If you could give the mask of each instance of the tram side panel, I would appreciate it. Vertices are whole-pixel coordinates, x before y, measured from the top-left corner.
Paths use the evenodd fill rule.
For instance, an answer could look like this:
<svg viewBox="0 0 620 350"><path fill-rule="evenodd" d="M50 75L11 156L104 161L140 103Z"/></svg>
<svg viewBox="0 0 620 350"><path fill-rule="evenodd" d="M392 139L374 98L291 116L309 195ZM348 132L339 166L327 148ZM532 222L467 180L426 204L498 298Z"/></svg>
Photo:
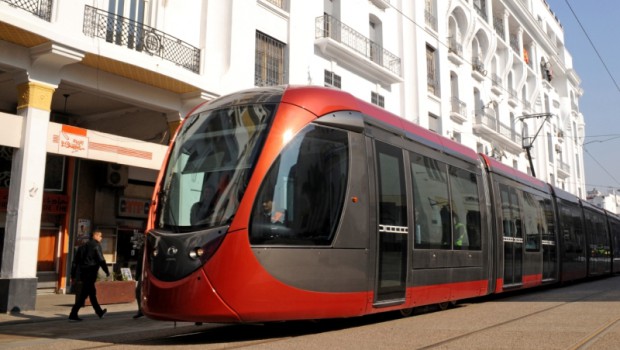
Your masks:
<svg viewBox="0 0 620 350"><path fill-rule="evenodd" d="M567 195L555 189L556 193L556 200L558 215L559 236L560 248L560 282L568 282L585 278L587 273L586 243L583 220L582 211L576 198Z"/></svg>
<svg viewBox="0 0 620 350"><path fill-rule="evenodd" d="M616 274L620 273L620 219L616 216L614 216L607 212L608 216L609 228L611 237L612 251L611 255L612 259L612 273Z"/></svg>
<svg viewBox="0 0 620 350"><path fill-rule="evenodd" d="M414 214L412 269L413 279L411 283L415 305L438 303L488 294L489 284L488 274L489 266L488 256L489 248L486 226L485 199L479 163L460 160L425 147L410 145L409 162L407 168L411 171Z"/></svg>
<svg viewBox="0 0 620 350"><path fill-rule="evenodd" d="M599 209L591 207L589 204L583 203L584 217L585 221L588 264L588 276L599 276L611 273L611 246L609 233L605 215L603 211Z"/></svg>
<svg viewBox="0 0 620 350"><path fill-rule="evenodd" d="M530 187L501 175L491 172L490 177L491 189L495 215L493 219L494 237L496 257L494 259L497 284L495 291L500 292L504 290L526 288L557 281L557 231L552 203L551 194L538 188Z"/></svg>

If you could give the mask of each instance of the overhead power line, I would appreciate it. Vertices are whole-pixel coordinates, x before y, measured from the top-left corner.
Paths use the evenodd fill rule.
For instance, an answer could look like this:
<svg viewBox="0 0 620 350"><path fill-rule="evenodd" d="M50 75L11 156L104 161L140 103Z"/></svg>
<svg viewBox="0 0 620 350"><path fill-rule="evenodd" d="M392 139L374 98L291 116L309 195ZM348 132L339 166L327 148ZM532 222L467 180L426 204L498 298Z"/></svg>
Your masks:
<svg viewBox="0 0 620 350"><path fill-rule="evenodd" d="M613 82L617 90L620 92L620 87L610 71L605 61L594 44L589 35L582 24L577 15L570 4L568 0L565 0L566 3L576 20L589 42L605 69L607 73Z"/></svg>

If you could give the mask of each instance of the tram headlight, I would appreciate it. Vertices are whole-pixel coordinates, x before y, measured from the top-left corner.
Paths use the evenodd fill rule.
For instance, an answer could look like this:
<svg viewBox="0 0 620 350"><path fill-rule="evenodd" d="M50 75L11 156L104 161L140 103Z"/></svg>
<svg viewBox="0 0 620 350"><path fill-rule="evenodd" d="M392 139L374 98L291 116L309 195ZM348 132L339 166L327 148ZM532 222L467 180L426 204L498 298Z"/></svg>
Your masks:
<svg viewBox="0 0 620 350"><path fill-rule="evenodd" d="M189 252L189 257L193 259L197 259L203 256L204 255L204 251L203 248L198 247L193 249Z"/></svg>
<svg viewBox="0 0 620 350"><path fill-rule="evenodd" d="M159 252L157 248L155 248L154 250L153 248L152 255L153 257L157 257L157 256Z"/></svg>

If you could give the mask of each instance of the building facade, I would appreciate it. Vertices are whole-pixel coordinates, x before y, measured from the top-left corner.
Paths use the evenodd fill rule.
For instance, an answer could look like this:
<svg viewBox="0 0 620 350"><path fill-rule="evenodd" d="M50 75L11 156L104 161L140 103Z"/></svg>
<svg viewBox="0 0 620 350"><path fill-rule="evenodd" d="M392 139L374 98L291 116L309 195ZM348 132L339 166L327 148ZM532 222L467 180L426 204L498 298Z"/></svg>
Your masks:
<svg viewBox="0 0 620 350"><path fill-rule="evenodd" d="M105 256L115 271L136 266L136 235L143 231L151 193L168 144L181 119L198 104L230 92L253 87L284 84L328 86L344 90L423 126L582 197L585 185L581 145L585 124L577 103L583 92L564 42L562 27L544 0L424 0L334 0L312 1L290 0L187 0L172 3L165 0L0 0L0 235L2 258L0 272L0 311L34 308L35 294L45 289L63 293L69 288L67 274L73 248L92 230L104 230Z"/></svg>

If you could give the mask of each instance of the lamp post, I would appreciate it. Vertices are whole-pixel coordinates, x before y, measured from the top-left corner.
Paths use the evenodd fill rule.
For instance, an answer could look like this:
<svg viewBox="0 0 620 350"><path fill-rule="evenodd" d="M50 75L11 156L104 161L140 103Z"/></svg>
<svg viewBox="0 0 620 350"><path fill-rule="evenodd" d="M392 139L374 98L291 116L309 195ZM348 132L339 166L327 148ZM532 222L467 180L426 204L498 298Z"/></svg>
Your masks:
<svg viewBox="0 0 620 350"><path fill-rule="evenodd" d="M526 119L537 118L546 118L541 124L533 137L528 137L526 142L525 136L522 140L522 147L526 152L530 165L533 177L536 177L535 171L531 154L531 149L536 138L539 134L542 129L543 125L547 122L550 117L554 116L554 114L548 113L540 113L534 114L523 115L517 118L522 122Z"/></svg>

